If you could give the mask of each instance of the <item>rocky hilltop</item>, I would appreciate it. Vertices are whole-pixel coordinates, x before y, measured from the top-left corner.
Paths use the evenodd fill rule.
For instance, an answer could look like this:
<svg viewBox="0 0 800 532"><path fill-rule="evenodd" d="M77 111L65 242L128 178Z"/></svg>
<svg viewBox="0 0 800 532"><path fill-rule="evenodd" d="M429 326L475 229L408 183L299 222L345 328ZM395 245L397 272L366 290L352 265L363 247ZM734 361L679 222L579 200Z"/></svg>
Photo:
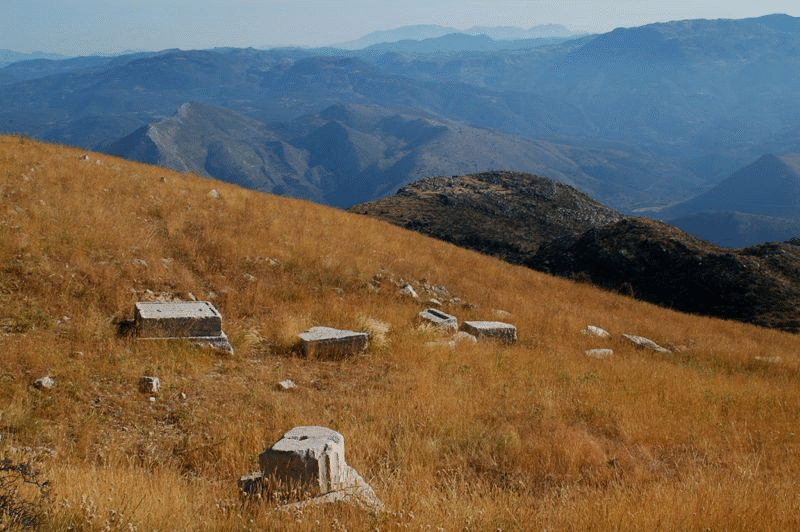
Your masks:
<svg viewBox="0 0 800 532"><path fill-rule="evenodd" d="M597 285L680 311L733 319L762 326L798 332L800 327L800 248L795 241L779 244L767 244L735 250L716 247L663 222L624 216L568 186L543 177L509 172L493 172L480 174L425 179L403 188L394 196L353 207L350 211L385 219L395 224L466 247L500 257L507 261L565 277L587 280Z"/></svg>
<svg viewBox="0 0 800 532"><path fill-rule="evenodd" d="M543 243L559 237L574 237L593 227L621 220L623 216L618 212L594 200L571 186L543 177L525 173L503 171L482 173L459 176L426 178L401 188L395 195L352 207L349 211L385 219L397 225L465 247L500 257L507 261L522 264L532 259Z"/></svg>

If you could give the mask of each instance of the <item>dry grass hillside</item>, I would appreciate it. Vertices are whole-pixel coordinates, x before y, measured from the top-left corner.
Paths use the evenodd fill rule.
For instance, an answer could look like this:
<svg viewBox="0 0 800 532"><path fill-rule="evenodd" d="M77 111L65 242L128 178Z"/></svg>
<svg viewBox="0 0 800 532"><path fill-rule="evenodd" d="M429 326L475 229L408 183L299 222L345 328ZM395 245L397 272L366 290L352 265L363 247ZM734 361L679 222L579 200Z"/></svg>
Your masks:
<svg viewBox="0 0 800 532"><path fill-rule="evenodd" d="M395 530L788 530L800 528L799 370L798 336L741 324L685 315L515 266L374 220L305 202L259 194L214 181L16 137L0 137L0 447L0 506L3 522L29 515L32 525L51 530ZM295 425L328 425L346 436L348 461L372 486L391 511L377 515L344 504L291 512L241 500L236 487L239 476L257 469L257 455ZM224 355L180 343L154 343L116 337L115 321L132 317L133 302L162 296L214 300L236 353ZM497 310L508 312L521 337L517 345L459 345L455 350L425 346L436 335L415 325L414 317L425 305L399 294L399 281L413 282L424 298L424 286L441 286L464 303L443 307L463 319L494 319ZM290 350L296 334L312 324L361 329L372 318L392 326L363 356L332 362L300 358ZM620 339L628 331L673 347L672 355L639 350ZM153 402L136 388L141 375L159 375L163 388ZM47 489L14 481L24 464L34 465ZM589 323L613 332L611 340L592 339L579 333ZM599 361L583 355L591 347L613 347L613 358ZM52 391L35 389L32 381L47 374L56 380ZM289 377L299 385L293 393L278 392L274 384Z"/></svg>

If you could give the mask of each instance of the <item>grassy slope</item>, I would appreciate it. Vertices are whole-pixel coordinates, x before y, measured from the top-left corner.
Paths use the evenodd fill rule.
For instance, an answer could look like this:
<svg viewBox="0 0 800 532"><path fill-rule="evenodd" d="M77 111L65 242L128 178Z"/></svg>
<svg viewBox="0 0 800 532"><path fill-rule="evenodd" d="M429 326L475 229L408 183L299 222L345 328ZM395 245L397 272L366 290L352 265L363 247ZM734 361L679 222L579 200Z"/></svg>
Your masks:
<svg viewBox="0 0 800 532"><path fill-rule="evenodd" d="M735 323L683 315L508 264L376 221L310 203L258 194L221 183L111 158L12 137L0 137L0 429L3 453L14 457L28 446L53 486L45 528L126 529L130 522L140 530L329 528L558 529L566 530L791 529L800 527L798 428L800 393L796 336ZM291 515L259 505L241 505L235 479L257 468L257 455L290 427L309 424L327 425L345 434L348 459L393 511L376 517L348 507L329 507ZM180 344L141 343L115 337L114 318L131 317L133 302L148 297L147 291L204 299L212 292L237 353L228 357ZM433 333L415 328L413 318L423 305L398 295L393 279L443 285L475 309L449 308L462 319L492 319L495 308L510 312L521 341L510 348L487 343L450 350L424 347ZM367 317L387 322L393 330L364 355L341 362L308 361L286 353L295 335L311 324L355 328ZM628 331L682 348L671 356L636 350L618 338ZM158 374L163 390L154 403L136 390L139 377ZM616 334L611 340L592 340L578 333L587 324L601 325ZM586 348L609 346L617 352L611 361L584 357ZM29 385L48 372L58 381L54 390L42 393ZM288 377L299 384L296 393L278 393L273 384ZM782 357L780 364L758 364L756 357Z"/></svg>

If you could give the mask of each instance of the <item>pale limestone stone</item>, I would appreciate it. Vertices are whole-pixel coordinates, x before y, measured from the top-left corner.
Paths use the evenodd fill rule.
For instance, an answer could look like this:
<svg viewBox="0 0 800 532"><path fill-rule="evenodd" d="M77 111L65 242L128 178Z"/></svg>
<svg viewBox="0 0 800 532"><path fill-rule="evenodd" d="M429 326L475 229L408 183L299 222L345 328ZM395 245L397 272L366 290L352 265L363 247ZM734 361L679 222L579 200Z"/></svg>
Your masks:
<svg viewBox="0 0 800 532"><path fill-rule="evenodd" d="M455 331L458 329L458 320L456 317L434 308L428 308L418 314L418 320L424 323L431 324L438 328L446 330Z"/></svg>
<svg viewBox="0 0 800 532"><path fill-rule="evenodd" d="M303 352L308 358L339 358L352 355L365 350L368 344L368 333L343 330L327 327L313 327L299 335Z"/></svg>
<svg viewBox="0 0 800 532"><path fill-rule="evenodd" d="M139 336L148 338L167 337L198 337L217 336L222 332L221 325L221 316L211 303L190 301L191 302L136 302L134 310L134 318Z"/></svg>
<svg viewBox="0 0 800 532"><path fill-rule="evenodd" d="M195 344L232 353L233 349L221 326L222 319L220 314L210 302L204 301L150 301L136 303L134 309L134 317L133 328L137 336L141 339L176 339L180 338L188 340Z"/></svg>
<svg viewBox="0 0 800 532"><path fill-rule="evenodd" d="M477 344L477 338L473 335L463 331L459 331L453 336L452 341L456 344L462 343Z"/></svg>
<svg viewBox="0 0 800 532"><path fill-rule="evenodd" d="M461 325L460 330L468 333L474 336L479 340L486 339L490 339L510 344L517 342L517 332L516 327L508 323L493 321L466 321Z"/></svg>
<svg viewBox="0 0 800 532"><path fill-rule="evenodd" d="M611 349L591 349L584 352L587 357L598 359L604 359L612 357L614 355L614 351Z"/></svg>
<svg viewBox="0 0 800 532"><path fill-rule="evenodd" d="M600 327L595 326L591 325L587 325L584 329L581 330L581 333L585 335L603 338L608 338L612 335L608 331Z"/></svg>
<svg viewBox="0 0 800 532"><path fill-rule="evenodd" d="M280 489L299 492L313 496L324 494L345 487L347 478L343 474L345 463L344 437L340 433L328 428L316 426L299 426L285 433L281 439L259 456L261 471L267 482L272 483Z"/></svg>
<svg viewBox="0 0 800 532"><path fill-rule="evenodd" d="M385 509L373 490L355 470L345 462L344 437L332 429L316 426L294 427L284 434L282 438L258 457L262 470L241 477L237 484L243 494L250 496L266 493L280 500L301 498L305 500L284 505L282 509L301 511L306 507L337 502L343 502L359 506L369 511L379 512Z"/></svg>
<svg viewBox="0 0 800 532"><path fill-rule="evenodd" d="M671 351L661 346L655 342L651 340L644 337L635 335L627 334L623 334L623 337L636 346L642 348L650 349L650 350L661 353L670 353Z"/></svg>
<svg viewBox="0 0 800 532"><path fill-rule="evenodd" d="M291 379L281 380L278 384L277 382L276 388L280 391L289 391L297 388L297 385Z"/></svg>
<svg viewBox="0 0 800 532"><path fill-rule="evenodd" d="M47 390L51 390L55 385L55 381L52 377L48 376L44 376L34 381L33 386L38 389Z"/></svg>
<svg viewBox="0 0 800 532"><path fill-rule="evenodd" d="M402 293L414 299L418 299L418 295L417 293L411 284L405 284L401 290L401 294Z"/></svg>

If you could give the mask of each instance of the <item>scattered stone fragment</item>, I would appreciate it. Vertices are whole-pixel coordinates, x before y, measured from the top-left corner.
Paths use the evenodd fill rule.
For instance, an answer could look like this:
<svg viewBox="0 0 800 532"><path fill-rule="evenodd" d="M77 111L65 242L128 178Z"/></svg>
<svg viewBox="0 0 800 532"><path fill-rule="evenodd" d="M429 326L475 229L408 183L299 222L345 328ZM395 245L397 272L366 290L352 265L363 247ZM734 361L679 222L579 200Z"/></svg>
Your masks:
<svg viewBox="0 0 800 532"><path fill-rule="evenodd" d="M287 431L279 441L259 455L260 475L256 473L239 478L239 488L246 493L252 493L257 490L264 490L271 494L300 500L311 497L311 501L304 501L296 504L317 504L340 501L358 504L371 509L379 510L384 507L372 489L345 460L344 437L339 433L329 428L316 426L300 426Z"/></svg>
<svg viewBox="0 0 800 532"><path fill-rule="evenodd" d="M430 300L429 298L428 304L433 307L441 307L442 303L437 299L435 298L431 298Z"/></svg>
<svg viewBox="0 0 800 532"><path fill-rule="evenodd" d="M340 358L352 355L365 350L368 344L368 337L367 333L317 326L299 334L302 350L305 356L311 358Z"/></svg>
<svg viewBox="0 0 800 532"><path fill-rule="evenodd" d="M209 190L208 197L214 199L219 199L220 197L220 193L215 189Z"/></svg>
<svg viewBox="0 0 800 532"><path fill-rule="evenodd" d="M264 489L264 477L260 470L255 472L241 476L238 482L239 489L244 495L253 496L261 493Z"/></svg>
<svg viewBox="0 0 800 532"><path fill-rule="evenodd" d="M492 312L495 317L499 319L510 319L513 315L509 312L504 310L498 309L496 309L492 311Z"/></svg>
<svg viewBox="0 0 800 532"><path fill-rule="evenodd" d="M417 293L411 284L405 284L401 290L401 293L405 295L409 296L414 299L418 299L418 295Z"/></svg>
<svg viewBox="0 0 800 532"><path fill-rule="evenodd" d="M517 331L515 326L504 322L488 321L464 321L459 330L469 333L479 340L486 339L490 339L510 344L517 342Z"/></svg>
<svg viewBox="0 0 800 532"><path fill-rule="evenodd" d="M661 353L671 353L671 351L661 346L655 342L647 338L635 335L627 334L623 334L623 337L636 346L642 348L650 349L650 350Z"/></svg>
<svg viewBox="0 0 800 532"><path fill-rule="evenodd" d="M461 343L465 343L476 344L478 339L475 336L464 331L459 331L453 336L452 341L456 344Z"/></svg>
<svg viewBox="0 0 800 532"><path fill-rule="evenodd" d="M34 381L33 386L38 389L45 390L51 390L55 385L54 379L49 376L44 376Z"/></svg>
<svg viewBox="0 0 800 532"><path fill-rule="evenodd" d="M280 391L289 391L297 388L297 386L291 379L281 380L278 384L277 382L276 388Z"/></svg>
<svg viewBox="0 0 800 532"><path fill-rule="evenodd" d="M153 376L142 376L139 382L139 390L141 393L156 394L160 393L160 381L159 377Z"/></svg>
<svg viewBox="0 0 800 532"><path fill-rule="evenodd" d="M600 327L595 326L591 325L587 325L584 329L581 330L581 333L585 335L603 338L608 338L612 335L608 331Z"/></svg>
<svg viewBox="0 0 800 532"><path fill-rule="evenodd" d="M434 308L428 308L418 314L418 318L421 322L431 324L441 329L454 331L458 330L458 320L456 317Z"/></svg>
<svg viewBox="0 0 800 532"><path fill-rule="evenodd" d="M585 354L588 357L598 359L604 359L612 357L614 355L614 351L611 349L605 349L599 348L601 349L591 349L586 351Z"/></svg>

